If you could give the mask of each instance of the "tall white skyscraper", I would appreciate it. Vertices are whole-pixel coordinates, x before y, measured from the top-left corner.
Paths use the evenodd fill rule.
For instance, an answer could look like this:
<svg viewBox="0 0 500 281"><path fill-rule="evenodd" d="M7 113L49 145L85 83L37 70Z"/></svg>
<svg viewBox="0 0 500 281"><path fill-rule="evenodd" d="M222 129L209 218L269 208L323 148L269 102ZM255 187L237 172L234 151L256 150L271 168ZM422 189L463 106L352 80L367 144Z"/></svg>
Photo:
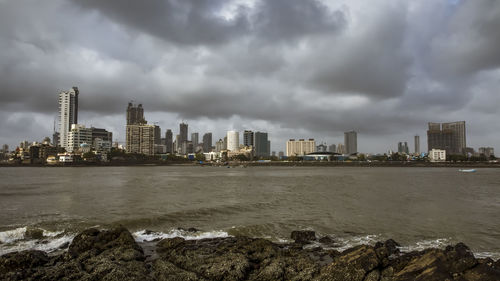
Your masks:
<svg viewBox="0 0 500 281"><path fill-rule="evenodd" d="M72 90L60 92L59 97L59 145L69 151L68 138L70 130L72 125L78 123L78 98L79 92L77 87L72 87Z"/></svg>
<svg viewBox="0 0 500 281"><path fill-rule="evenodd" d="M228 131L227 134L227 150L232 151L238 151L239 149L239 132L237 131Z"/></svg>

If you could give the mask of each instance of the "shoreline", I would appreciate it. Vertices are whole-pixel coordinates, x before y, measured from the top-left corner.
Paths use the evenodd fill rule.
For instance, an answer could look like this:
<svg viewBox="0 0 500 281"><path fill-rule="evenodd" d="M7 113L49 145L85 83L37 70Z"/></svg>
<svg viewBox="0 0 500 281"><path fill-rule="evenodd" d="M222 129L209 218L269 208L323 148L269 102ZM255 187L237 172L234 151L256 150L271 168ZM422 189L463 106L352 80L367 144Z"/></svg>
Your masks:
<svg viewBox="0 0 500 281"><path fill-rule="evenodd" d="M304 161L291 162L278 161L274 162L228 162L227 164L211 163L205 163L201 164L193 162L143 162L145 163L129 162L85 163L63 164L10 164L0 163L0 168L7 167L51 167L55 168L62 167L133 167L156 166L180 166L235 167L364 167L368 168L373 167L431 167L442 168L446 167L455 168L500 168L500 163L474 162L441 162L437 163L425 162L354 162L326 162Z"/></svg>
<svg viewBox="0 0 500 281"><path fill-rule="evenodd" d="M108 230L101 230L92 228L82 231L58 253L50 254L41 251L31 250L10 253L0 256L0 279L5 280L36 279L47 280L67 279L148 280L356 280L463 280L500 280L500 258L496 261L489 258L475 258L469 248L461 243L441 249L429 249L404 253L399 250L399 244L391 239L377 243L373 246L364 245L356 246L341 252L324 247L317 247L314 243L318 241L326 245L335 243L335 237L317 237L313 231L295 231L291 233L292 243L274 243L265 239L242 236L211 238L196 240L188 240L178 237L152 240L138 243L124 226L115 226Z"/></svg>

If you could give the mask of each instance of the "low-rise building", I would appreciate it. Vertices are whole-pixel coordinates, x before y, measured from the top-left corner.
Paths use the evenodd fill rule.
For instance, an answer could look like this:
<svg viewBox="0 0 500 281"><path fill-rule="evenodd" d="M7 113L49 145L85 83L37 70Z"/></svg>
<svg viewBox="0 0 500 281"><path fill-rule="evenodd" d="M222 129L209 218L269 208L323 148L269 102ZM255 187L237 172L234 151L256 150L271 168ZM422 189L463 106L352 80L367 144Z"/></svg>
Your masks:
<svg viewBox="0 0 500 281"><path fill-rule="evenodd" d="M429 151L428 157L430 162L442 162L446 161L446 150L437 149L433 149Z"/></svg>
<svg viewBox="0 0 500 281"><path fill-rule="evenodd" d="M290 139L286 144L286 156L290 157L291 156L302 156L311 153L315 152L316 148L316 144L314 139L310 139L306 140L302 139L297 140L293 139Z"/></svg>

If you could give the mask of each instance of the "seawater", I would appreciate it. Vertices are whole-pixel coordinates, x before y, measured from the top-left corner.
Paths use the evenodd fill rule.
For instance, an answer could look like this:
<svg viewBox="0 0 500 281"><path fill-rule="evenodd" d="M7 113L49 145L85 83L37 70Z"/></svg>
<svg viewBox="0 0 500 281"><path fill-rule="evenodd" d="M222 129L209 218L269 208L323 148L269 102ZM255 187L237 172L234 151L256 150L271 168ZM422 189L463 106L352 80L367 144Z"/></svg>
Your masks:
<svg viewBox="0 0 500 281"><path fill-rule="evenodd" d="M392 238L401 244L404 251L419 250L431 247L442 247L459 242L467 244L478 257L500 258L500 170L492 168L478 169L476 173L459 173L458 168L334 167L242 167L233 168L190 166L143 166L137 167L0 167L0 254L26 249L54 250L71 241L78 232L89 227L105 228L118 223L130 229L137 241L147 241L178 236L190 239L243 235L266 238L278 242L289 242L291 231L303 229L314 230L319 236L330 235L336 242L335 246L339 251L360 244L370 244ZM26 228L44 229L44 239L25 238ZM200 230L194 233L181 230L192 227Z"/></svg>

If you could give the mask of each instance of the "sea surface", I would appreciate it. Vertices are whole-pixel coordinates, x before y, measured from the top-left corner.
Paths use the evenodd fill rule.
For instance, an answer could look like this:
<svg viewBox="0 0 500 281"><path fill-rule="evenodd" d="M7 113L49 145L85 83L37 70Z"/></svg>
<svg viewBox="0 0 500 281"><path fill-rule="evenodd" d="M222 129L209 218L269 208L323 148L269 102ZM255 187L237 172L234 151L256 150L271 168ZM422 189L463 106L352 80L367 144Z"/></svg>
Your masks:
<svg viewBox="0 0 500 281"><path fill-rule="evenodd" d="M476 173L460 173L457 168L335 167L257 167L141 166L137 167L14 167L0 168L0 254L27 249L38 249L51 252L66 244L81 230L93 226L103 228L119 223L130 229L137 241L145 241L157 238L180 236L189 239L243 235L266 238L278 242L289 242L292 230L314 230L320 236L330 235L336 242L334 248L341 250L360 244L370 244L390 238L400 243L403 251L419 250L430 247L442 247L462 241L471 248L477 257L500 258L500 169L488 168L478 169ZM26 230L43 229L43 238L30 238ZM198 232L188 232L187 228L197 228Z"/></svg>

